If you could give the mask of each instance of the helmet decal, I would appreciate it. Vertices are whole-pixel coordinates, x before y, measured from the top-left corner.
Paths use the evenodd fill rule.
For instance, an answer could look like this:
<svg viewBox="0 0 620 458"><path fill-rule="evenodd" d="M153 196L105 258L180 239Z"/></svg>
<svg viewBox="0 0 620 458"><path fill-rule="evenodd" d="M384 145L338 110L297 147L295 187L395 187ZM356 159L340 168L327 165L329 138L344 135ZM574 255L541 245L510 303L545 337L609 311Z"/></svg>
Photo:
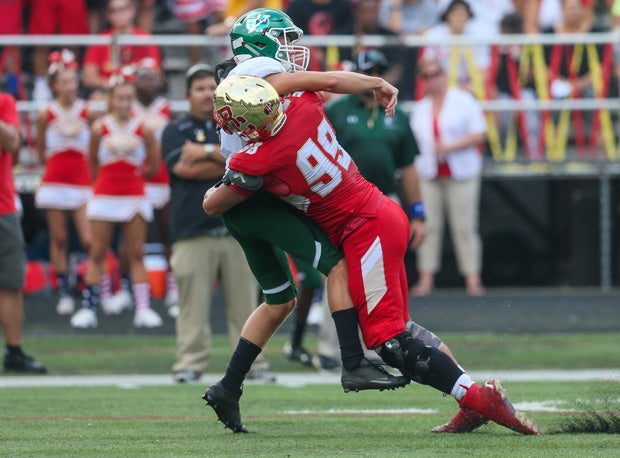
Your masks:
<svg viewBox="0 0 620 458"><path fill-rule="evenodd" d="M251 16L245 21L246 28L249 33L253 33L262 31L268 28L269 22L269 17L263 14Z"/></svg>

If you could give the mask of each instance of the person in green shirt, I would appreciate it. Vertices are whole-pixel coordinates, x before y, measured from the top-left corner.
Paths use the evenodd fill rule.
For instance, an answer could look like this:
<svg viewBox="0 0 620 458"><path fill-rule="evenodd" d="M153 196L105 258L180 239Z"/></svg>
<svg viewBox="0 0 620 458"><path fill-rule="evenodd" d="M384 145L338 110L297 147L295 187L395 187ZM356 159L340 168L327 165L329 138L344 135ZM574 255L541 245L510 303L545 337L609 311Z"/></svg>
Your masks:
<svg viewBox="0 0 620 458"><path fill-rule="evenodd" d="M412 237L411 248L416 248L421 242L425 234L424 219L424 210L417 173L413 163L415 156L419 153L417 144L410 127L407 115L397 107L394 116L386 117L384 111L371 93L361 93L342 96L331 100L324 111L337 133L339 142L354 160L364 178L377 186L385 195L402 204L410 211ZM378 50L365 50L355 56L355 65L358 72L373 76L382 76L388 69L388 63L384 54ZM403 191L399 192L398 181Z"/></svg>

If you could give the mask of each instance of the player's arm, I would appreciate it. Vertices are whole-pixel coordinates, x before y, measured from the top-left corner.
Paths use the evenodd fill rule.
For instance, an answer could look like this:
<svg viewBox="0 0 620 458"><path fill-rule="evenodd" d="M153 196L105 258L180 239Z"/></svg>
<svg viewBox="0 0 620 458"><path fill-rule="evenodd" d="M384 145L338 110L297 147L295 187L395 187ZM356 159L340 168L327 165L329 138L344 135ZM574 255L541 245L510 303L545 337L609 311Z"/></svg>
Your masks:
<svg viewBox="0 0 620 458"><path fill-rule="evenodd" d="M221 214L238 204L242 202L263 186L263 178L258 176L253 176L232 170L228 170L220 184L211 188L207 191L203 200L203 208L206 213L211 216L216 216Z"/></svg>
<svg viewBox="0 0 620 458"><path fill-rule="evenodd" d="M221 185L208 189L203 200L203 208L206 213L211 216L218 216L250 197L235 191L230 185L219 184Z"/></svg>
<svg viewBox="0 0 620 458"><path fill-rule="evenodd" d="M368 91L373 91L376 99L385 107L386 115L392 116L397 103L398 89L383 79L354 72L339 71L319 72L306 71L292 73L284 72L272 74L264 78L282 95L301 90L316 92L321 91L344 94L360 93Z"/></svg>

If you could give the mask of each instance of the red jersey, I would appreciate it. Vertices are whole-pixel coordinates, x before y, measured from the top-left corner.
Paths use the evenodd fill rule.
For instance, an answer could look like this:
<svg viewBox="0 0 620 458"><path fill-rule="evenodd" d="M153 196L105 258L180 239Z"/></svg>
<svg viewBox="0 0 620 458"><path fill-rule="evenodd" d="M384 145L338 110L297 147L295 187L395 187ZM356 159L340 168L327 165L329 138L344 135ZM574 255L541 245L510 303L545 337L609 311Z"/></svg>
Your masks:
<svg viewBox="0 0 620 458"><path fill-rule="evenodd" d="M11 153L0 148L0 215L12 213L16 211L15 200L15 193L12 170L13 162ZM0 93L0 120L7 124L15 126L19 131L20 127L19 118L14 98L8 94Z"/></svg>
<svg viewBox="0 0 620 458"><path fill-rule="evenodd" d="M283 198L303 212L328 234L332 243L340 246L349 233L376 216L383 196L376 186L364 179L348 153L339 145L333 128L323 113L323 100L313 92L297 92L285 98L287 118L279 133L263 142L249 144L230 159L229 168L245 174L264 177L264 189ZM233 186L239 192L247 194L246 190Z"/></svg>
<svg viewBox="0 0 620 458"><path fill-rule="evenodd" d="M160 49L155 45L147 45L143 46L131 45L120 46L120 66L125 66L134 64L147 57L154 58L157 62L158 66L161 66L162 59ZM109 77L114 69L111 60L111 50L110 46L102 45L93 45L86 50L83 61L83 65L93 64L99 67L101 75L105 78ZM144 30L134 27L130 34L138 36L143 36L146 41L151 34ZM111 35L113 30L106 30L101 35Z"/></svg>

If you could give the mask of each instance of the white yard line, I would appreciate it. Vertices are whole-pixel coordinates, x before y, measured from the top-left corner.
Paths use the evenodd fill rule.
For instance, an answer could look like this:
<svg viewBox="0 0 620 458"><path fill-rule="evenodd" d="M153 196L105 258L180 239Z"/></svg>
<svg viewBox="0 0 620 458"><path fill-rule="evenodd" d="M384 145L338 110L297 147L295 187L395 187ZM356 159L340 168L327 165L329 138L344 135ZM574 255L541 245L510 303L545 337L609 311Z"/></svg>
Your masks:
<svg viewBox="0 0 620 458"><path fill-rule="evenodd" d="M142 386L162 386L174 384L171 374L162 375L84 375L62 376L53 375L41 376L0 376L0 388L64 387L81 387L114 386L126 388L134 388ZM550 370L482 371L475 371L470 373L475 380L479 382L492 378L497 378L503 381L535 382L544 381L555 381L562 382L600 380L620 382L620 369L592 369L590 370ZM290 387L321 384L340 384L340 375L331 373L279 373L277 377L277 384ZM205 374L197 384L207 386L219 380L223 374ZM259 381L246 381L247 385L264 383Z"/></svg>

